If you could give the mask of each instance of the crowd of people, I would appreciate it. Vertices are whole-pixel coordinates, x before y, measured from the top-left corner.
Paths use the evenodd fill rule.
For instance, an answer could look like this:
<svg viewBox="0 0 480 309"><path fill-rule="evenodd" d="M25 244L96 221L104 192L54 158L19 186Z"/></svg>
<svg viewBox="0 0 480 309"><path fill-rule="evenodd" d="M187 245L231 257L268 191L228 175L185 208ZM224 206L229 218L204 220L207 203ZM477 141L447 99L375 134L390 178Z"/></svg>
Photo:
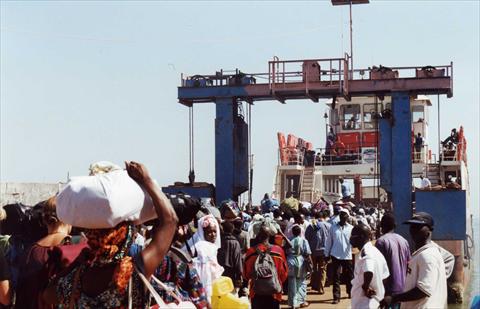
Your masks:
<svg viewBox="0 0 480 309"><path fill-rule="evenodd" d="M316 293L325 294L327 285L332 285L332 302L337 305L342 297L340 285L345 284L352 308L405 308L442 308L446 305L447 279L453 270L453 256L430 240L435 221L428 213L418 213L405 223L410 225L410 232L415 248L410 251L409 242L395 232L394 215L381 209L354 204L346 198L332 204L322 199L315 203L299 202L291 192L281 203L266 194L258 207L239 208L234 201L224 201L217 208L210 202L207 206L194 198L180 194L174 199L163 194L142 164L131 162L126 164L127 172L145 191L152 199L158 218L140 225L125 221L110 229L81 229L62 222L57 216L55 196L41 204L39 218L46 229L28 237L22 234L24 230L4 236L3 223L0 244L0 307L33 308L149 308L156 303L159 307L198 308L214 308L218 297L216 284L225 276L233 283L234 288L231 292L239 301L248 299L251 308L280 308L283 298L291 309L308 307L307 285ZM4 222L12 218L8 211L2 218Z"/></svg>

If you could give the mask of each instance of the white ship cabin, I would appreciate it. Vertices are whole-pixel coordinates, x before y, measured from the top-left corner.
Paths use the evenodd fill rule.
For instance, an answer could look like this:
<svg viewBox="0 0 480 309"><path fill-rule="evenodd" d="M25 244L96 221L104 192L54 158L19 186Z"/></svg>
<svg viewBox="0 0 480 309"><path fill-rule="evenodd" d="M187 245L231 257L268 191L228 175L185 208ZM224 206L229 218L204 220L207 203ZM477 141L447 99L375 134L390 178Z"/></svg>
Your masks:
<svg viewBox="0 0 480 309"><path fill-rule="evenodd" d="M352 180L356 176L360 176L365 182L363 186L363 198L378 197L374 190L367 185L378 184L380 178L378 151L379 140L378 117L381 113L391 109L391 97L385 97L383 101L375 97L356 97L349 101L342 99L337 99L335 103L327 102L328 109L324 116L326 130L325 145L320 148L316 148L309 142L290 134L286 136L282 133L278 133L279 155L274 193L277 198L283 199L287 192L293 192L296 197L303 201L314 202L322 196L339 196L340 190L339 177ZM427 96L419 96L411 100L412 120L412 169L413 177L417 178L423 175L429 177L433 185L442 183L449 176L443 173L448 172L455 177L460 177L463 158L456 149L445 149L439 159L433 153L428 141L429 117L429 107L433 106ZM421 139L416 138L420 132ZM436 162L441 159L440 165Z"/></svg>

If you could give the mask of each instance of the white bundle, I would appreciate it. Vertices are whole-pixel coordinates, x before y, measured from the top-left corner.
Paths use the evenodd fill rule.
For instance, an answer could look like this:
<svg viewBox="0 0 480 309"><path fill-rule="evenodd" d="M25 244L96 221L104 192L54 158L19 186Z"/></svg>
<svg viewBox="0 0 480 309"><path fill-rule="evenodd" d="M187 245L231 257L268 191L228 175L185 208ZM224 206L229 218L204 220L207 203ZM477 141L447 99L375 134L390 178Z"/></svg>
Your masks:
<svg viewBox="0 0 480 309"><path fill-rule="evenodd" d="M60 220L73 226L85 228L111 228L124 221L130 221L139 224L157 217L151 198L124 170L116 170L111 172L92 176L73 177L56 198L57 214Z"/></svg>

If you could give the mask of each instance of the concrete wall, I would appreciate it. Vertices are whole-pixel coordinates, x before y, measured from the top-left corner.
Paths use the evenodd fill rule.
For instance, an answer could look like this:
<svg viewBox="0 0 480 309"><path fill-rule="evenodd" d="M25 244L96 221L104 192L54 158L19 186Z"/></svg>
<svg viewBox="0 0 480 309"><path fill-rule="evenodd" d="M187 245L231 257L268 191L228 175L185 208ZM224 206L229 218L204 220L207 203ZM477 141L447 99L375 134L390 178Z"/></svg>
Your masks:
<svg viewBox="0 0 480 309"><path fill-rule="evenodd" d="M65 185L62 183L16 183L7 182L3 183L0 183L0 206L3 206L7 204L15 203L19 202L29 206L33 206L39 202L45 200L59 192L59 190Z"/></svg>

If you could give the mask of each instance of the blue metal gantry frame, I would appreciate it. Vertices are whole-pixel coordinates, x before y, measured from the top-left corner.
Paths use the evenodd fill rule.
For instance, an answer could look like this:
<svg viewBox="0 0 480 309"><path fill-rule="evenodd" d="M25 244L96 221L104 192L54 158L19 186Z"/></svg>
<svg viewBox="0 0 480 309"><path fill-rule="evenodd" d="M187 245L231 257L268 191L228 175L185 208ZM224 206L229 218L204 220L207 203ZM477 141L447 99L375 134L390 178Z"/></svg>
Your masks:
<svg viewBox="0 0 480 309"><path fill-rule="evenodd" d="M434 71L425 71L420 67L412 67L394 68L384 71L372 69L356 70L353 77L349 77L348 59L331 59L279 61L269 61L269 73L260 73L268 77L268 83L255 83L256 74L225 75L221 72L210 76L195 76L191 78L182 78L182 84L178 89L179 102L188 106L199 103L214 102L216 107L215 132L215 175L216 197L217 204L226 199L237 200L239 195L248 189L248 153L247 130L248 126L238 114L238 105L240 101L252 102L264 100L277 100L283 103L287 100L300 99L310 99L317 102L319 98L335 98L341 96L349 99L355 96L392 96L392 120L380 119L380 154L381 184L392 197L396 222L402 222L411 216L412 193L411 138L411 121L410 98L419 94L445 94L451 98L453 87L453 64ZM301 63L303 72L289 72L280 68L292 63ZM415 69L414 76L399 77L398 70ZM322 71L319 67L325 62L330 64L330 68ZM407 235L405 228L399 225L401 234ZM298 80L288 80L297 73ZM365 72L370 73L370 78L364 79ZM338 63L338 67L332 69L332 63ZM312 74L311 68L318 70Z"/></svg>
<svg viewBox="0 0 480 309"><path fill-rule="evenodd" d="M236 200L239 195L249 189L248 188L248 125L238 113L238 104L237 99L230 97L216 99L215 139L215 159L216 199L217 203L228 199L232 199Z"/></svg>
<svg viewBox="0 0 480 309"><path fill-rule="evenodd" d="M411 130L411 122L410 97L407 92L391 92L392 102L392 114L390 119L380 119L380 174L381 185L387 192L391 193L394 215L398 223L408 220L412 214L412 162L411 155L412 151ZM397 224L397 232L404 236L408 235L408 226Z"/></svg>
<svg viewBox="0 0 480 309"><path fill-rule="evenodd" d="M416 211L422 211L431 214L434 219L434 227L432 239L437 240L465 240L467 232L467 219L467 198L465 190L444 190L440 191L417 191L415 195L416 199Z"/></svg>

